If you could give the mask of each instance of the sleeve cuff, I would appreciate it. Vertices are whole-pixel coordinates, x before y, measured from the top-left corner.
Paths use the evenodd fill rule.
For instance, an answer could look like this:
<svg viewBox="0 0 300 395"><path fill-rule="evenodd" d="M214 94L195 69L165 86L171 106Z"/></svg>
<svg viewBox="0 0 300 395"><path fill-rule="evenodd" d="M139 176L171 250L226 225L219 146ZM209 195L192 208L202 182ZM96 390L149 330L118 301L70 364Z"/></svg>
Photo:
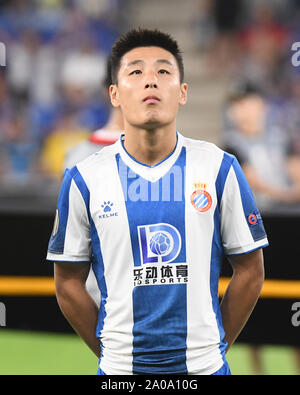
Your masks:
<svg viewBox="0 0 300 395"><path fill-rule="evenodd" d="M265 248L265 247L269 246L268 239L266 238L263 239L249 245L236 247L235 248L227 249L225 252L227 257L228 256L233 256L245 254L249 253L261 248Z"/></svg>
<svg viewBox="0 0 300 395"><path fill-rule="evenodd" d="M81 256L66 254L56 254L48 251L46 259L46 261L57 262L65 262L90 263L90 257L88 256Z"/></svg>

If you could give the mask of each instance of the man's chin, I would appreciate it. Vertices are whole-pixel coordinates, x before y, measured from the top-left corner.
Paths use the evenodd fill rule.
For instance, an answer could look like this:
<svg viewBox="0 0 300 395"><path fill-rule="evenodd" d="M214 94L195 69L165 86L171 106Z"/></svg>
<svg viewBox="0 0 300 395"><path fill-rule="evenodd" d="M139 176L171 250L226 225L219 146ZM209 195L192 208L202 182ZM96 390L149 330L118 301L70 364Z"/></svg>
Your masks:
<svg viewBox="0 0 300 395"><path fill-rule="evenodd" d="M149 114L148 116L143 119L141 119L137 122L131 122L129 121L130 124L135 127L141 129L150 130L148 131L164 127L172 123L172 120L168 119L164 119L161 117L157 116L157 114Z"/></svg>
<svg viewBox="0 0 300 395"><path fill-rule="evenodd" d="M160 119L156 117L151 117L144 121L141 127L147 130L151 130L159 128L166 126L169 122L166 122L161 119Z"/></svg>
<svg viewBox="0 0 300 395"><path fill-rule="evenodd" d="M144 123L142 126L143 129L149 130L153 130L161 127L164 126L161 122L157 121L151 121Z"/></svg>

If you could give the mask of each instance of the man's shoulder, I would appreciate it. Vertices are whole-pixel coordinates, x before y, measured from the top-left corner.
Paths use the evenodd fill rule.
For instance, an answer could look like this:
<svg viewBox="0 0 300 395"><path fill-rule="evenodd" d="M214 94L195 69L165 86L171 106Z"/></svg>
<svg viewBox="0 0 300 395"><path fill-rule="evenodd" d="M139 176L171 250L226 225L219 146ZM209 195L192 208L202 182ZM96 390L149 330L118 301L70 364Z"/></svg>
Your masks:
<svg viewBox="0 0 300 395"><path fill-rule="evenodd" d="M212 156L210 157L213 158L219 158L224 156L225 151L223 150L214 143L198 139L197 139L185 137L183 139L183 143L186 148L188 151L192 151L205 152Z"/></svg>

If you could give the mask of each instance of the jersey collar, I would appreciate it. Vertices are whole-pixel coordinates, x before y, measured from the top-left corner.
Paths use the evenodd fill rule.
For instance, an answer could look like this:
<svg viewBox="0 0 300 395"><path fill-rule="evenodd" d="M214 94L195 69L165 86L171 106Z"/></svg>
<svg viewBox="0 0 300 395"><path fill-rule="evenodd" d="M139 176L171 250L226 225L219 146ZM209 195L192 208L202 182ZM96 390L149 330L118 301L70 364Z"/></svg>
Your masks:
<svg viewBox="0 0 300 395"><path fill-rule="evenodd" d="M154 182L156 181L165 175L175 163L179 156L182 148L182 135L176 131L177 138L177 142L175 147L173 151L168 156L158 163L152 166L143 163L138 161L132 156L128 153L124 147L123 141L125 134L121 134L118 142L120 155L122 159L128 167L136 173L144 178L149 181Z"/></svg>

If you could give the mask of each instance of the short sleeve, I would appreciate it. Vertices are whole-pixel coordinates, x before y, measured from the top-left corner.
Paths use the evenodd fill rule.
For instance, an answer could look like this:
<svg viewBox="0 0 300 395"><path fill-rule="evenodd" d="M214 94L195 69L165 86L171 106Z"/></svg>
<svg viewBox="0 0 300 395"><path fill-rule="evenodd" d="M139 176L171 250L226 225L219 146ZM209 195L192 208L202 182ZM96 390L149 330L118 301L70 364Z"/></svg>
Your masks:
<svg viewBox="0 0 300 395"><path fill-rule="evenodd" d="M90 262L90 250L91 246L89 217L85 200L73 176L72 171L67 169L64 174L63 179L58 198L55 219L53 229L48 245L47 260L58 262Z"/></svg>
<svg viewBox="0 0 300 395"><path fill-rule="evenodd" d="M220 206L221 228L221 234L223 246L226 255L237 255L251 252L257 249L268 246L268 239L264 227L262 218L247 180L236 158L233 155L225 183Z"/></svg>

